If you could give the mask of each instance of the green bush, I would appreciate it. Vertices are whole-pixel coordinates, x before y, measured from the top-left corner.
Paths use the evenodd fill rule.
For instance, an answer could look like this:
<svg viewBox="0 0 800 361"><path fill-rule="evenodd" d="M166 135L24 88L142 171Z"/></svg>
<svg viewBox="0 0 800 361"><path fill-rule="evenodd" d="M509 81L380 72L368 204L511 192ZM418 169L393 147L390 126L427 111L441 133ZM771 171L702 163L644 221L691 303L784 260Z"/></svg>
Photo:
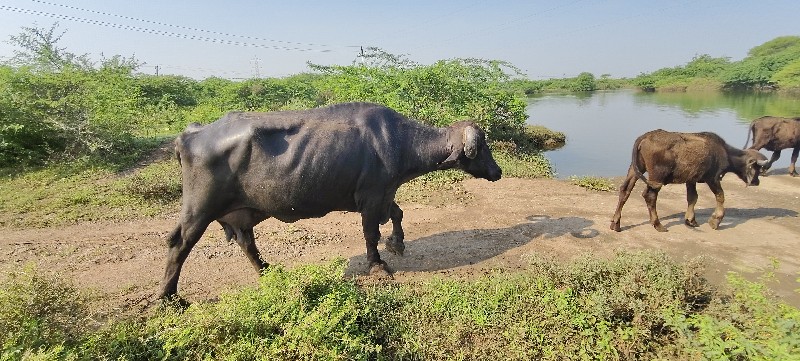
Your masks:
<svg viewBox="0 0 800 361"><path fill-rule="evenodd" d="M345 263L342 259L325 266L305 266L292 271L273 266L262 275L258 288L248 289L235 294L223 295L218 303L194 305L182 312L168 312L149 321L148 328L157 333L167 359L237 359L260 360L375 359L381 350L375 339L375 326L379 325L378 316L355 284L343 279Z"/></svg>
<svg viewBox="0 0 800 361"><path fill-rule="evenodd" d="M57 276L45 275L32 266L27 266L21 271L9 274L7 279L0 284L0 345L2 349L1 360L16 360L30 357L35 354L44 359L58 359L64 347L72 347L80 343L83 337L89 330L89 314L87 298L74 286Z"/></svg>
<svg viewBox="0 0 800 361"><path fill-rule="evenodd" d="M797 336L800 331L800 310L774 300L763 283L751 282L734 273L728 273L728 288L722 296L712 301L704 313L687 314L679 310L668 309L663 312L666 326L676 334L676 342L682 346L687 358L700 359L729 360L796 360L800 354L800 340Z"/></svg>
<svg viewBox="0 0 800 361"><path fill-rule="evenodd" d="M471 119L484 128L490 139L496 139L493 135L501 129L509 131L522 130L526 118L524 101L502 87L502 83L508 80L509 76L506 71L514 68L504 62L471 59L441 60L429 66L423 66L375 49L369 49L367 56L377 59L369 65L333 66L311 65L312 69L325 74L315 81L315 86L328 104L351 101L368 101L383 104L411 118L433 126L445 126L459 120Z"/></svg>
<svg viewBox="0 0 800 361"><path fill-rule="evenodd" d="M800 352L800 311L771 297L763 283L747 281L732 273L725 288L715 289L703 278L704 268L699 260L678 263L660 252L622 253L607 259L586 256L569 263L533 256L526 271L507 273L499 270L469 279L435 278L421 282L362 285L344 277L346 262L340 259L321 266L302 266L292 270L273 266L263 273L258 286L223 295L217 302L193 304L184 310L169 305L141 318L110 319L98 329L88 327L85 297L61 279L38 276L31 268L0 285L0 324L4 359L153 359L170 360L205 359L256 360L339 359L403 359L448 360L452 359L557 360L616 359L726 359L789 360Z"/></svg>

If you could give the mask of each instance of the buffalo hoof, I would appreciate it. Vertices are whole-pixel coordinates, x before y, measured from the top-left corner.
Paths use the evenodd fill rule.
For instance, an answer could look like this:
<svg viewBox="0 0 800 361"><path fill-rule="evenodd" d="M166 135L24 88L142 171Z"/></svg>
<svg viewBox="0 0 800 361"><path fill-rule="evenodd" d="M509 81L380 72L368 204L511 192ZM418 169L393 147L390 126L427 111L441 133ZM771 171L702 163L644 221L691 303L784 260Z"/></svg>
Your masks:
<svg viewBox="0 0 800 361"><path fill-rule="evenodd" d="M385 244L387 250L393 254L401 256L405 255L404 254L405 246L402 239L398 239L398 238L394 236L389 236Z"/></svg>
<svg viewBox="0 0 800 361"><path fill-rule="evenodd" d="M381 261L380 263L376 263L371 265L368 271L370 276L375 277L381 279L393 279L392 271L385 262Z"/></svg>
<svg viewBox="0 0 800 361"><path fill-rule="evenodd" d="M159 309L164 310L172 310L183 311L187 309L192 304L178 295L170 295L172 296L161 297L160 301Z"/></svg>
<svg viewBox="0 0 800 361"><path fill-rule="evenodd" d="M710 225L712 229L716 230L718 229L721 222L721 219L711 218L709 221L709 225Z"/></svg>
<svg viewBox="0 0 800 361"><path fill-rule="evenodd" d="M662 224L658 223L653 225L655 229L659 232L667 232L667 230Z"/></svg>
<svg viewBox="0 0 800 361"><path fill-rule="evenodd" d="M622 231L621 230L620 224L621 223L612 221L610 225L610 229L614 231L618 232Z"/></svg>
<svg viewBox="0 0 800 361"><path fill-rule="evenodd" d="M685 222L686 225L692 227L698 227L699 225L696 221L695 219L690 219L692 220L686 219Z"/></svg>

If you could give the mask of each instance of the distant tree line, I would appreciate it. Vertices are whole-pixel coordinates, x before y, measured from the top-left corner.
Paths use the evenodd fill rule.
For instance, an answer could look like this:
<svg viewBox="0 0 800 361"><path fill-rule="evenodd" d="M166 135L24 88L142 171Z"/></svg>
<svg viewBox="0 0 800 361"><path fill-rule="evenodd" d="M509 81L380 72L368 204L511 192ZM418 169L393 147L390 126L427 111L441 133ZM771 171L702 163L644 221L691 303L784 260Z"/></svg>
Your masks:
<svg viewBox="0 0 800 361"><path fill-rule="evenodd" d="M685 65L659 69L651 73L641 74L632 80L633 85L646 91L724 90L778 90L800 93L800 36L783 36L773 39L751 49L746 57L740 61L732 61L726 57L716 58L706 54L696 56Z"/></svg>
<svg viewBox="0 0 800 361"><path fill-rule="evenodd" d="M515 79L507 83L509 89L519 94L530 95L552 92L583 92L599 90L610 90L629 87L639 88L644 91L739 90L777 90L792 93L800 93L800 36L781 36L755 47L748 52L748 56L740 61L732 61L727 57L716 58L706 54L696 56L685 65L659 69L650 73L643 73L634 78L611 78L609 74L604 74L597 78L591 73L584 72L575 77L547 79L543 80Z"/></svg>
<svg viewBox="0 0 800 361"><path fill-rule="evenodd" d="M564 92L587 92L599 90L611 90L629 87L630 83L628 79L617 79L613 78L608 74L603 74L598 78L589 72L583 72L575 77L547 79L543 80L513 79L507 83L509 89L519 94L523 94L529 96L541 93Z"/></svg>

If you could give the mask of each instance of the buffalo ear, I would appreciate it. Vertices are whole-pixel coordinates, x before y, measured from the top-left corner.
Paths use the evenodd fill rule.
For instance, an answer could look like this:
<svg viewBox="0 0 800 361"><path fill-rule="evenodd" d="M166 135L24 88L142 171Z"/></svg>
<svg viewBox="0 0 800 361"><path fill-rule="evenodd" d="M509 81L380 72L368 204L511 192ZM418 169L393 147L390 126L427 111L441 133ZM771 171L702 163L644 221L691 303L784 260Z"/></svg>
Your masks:
<svg viewBox="0 0 800 361"><path fill-rule="evenodd" d="M464 148L465 155L470 159L473 159L477 156L479 135L478 130L472 125L468 125L470 126L465 127L463 136Z"/></svg>

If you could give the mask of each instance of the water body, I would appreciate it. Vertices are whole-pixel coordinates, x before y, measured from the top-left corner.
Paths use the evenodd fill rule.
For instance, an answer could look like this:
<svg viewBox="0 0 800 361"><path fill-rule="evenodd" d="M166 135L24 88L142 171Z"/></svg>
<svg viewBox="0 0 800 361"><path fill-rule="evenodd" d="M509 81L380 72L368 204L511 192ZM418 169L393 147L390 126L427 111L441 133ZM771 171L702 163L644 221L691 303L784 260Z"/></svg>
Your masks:
<svg viewBox="0 0 800 361"><path fill-rule="evenodd" d="M800 116L800 98L771 94L677 93L646 93L629 90L559 95L547 95L529 98L527 108L528 124L542 125L566 134L567 140L565 147L544 153L553 164L559 178L588 175L608 177L625 175L631 159L632 144L638 136L648 131L659 128L671 131L694 132L709 131L717 133L731 145L740 148L745 145L749 121L764 115L789 116ZM791 150L785 150L772 168L784 168L788 166ZM762 151L768 157L772 152Z"/></svg>

